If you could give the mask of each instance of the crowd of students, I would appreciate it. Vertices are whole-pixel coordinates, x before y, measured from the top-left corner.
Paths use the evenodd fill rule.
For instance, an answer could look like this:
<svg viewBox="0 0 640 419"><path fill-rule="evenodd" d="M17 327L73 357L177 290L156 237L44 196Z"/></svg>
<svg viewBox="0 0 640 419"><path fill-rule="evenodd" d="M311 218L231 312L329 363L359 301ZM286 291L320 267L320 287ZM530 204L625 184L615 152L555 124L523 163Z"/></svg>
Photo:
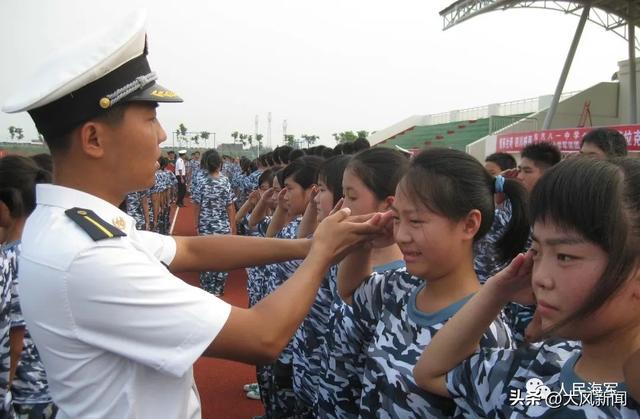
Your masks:
<svg viewBox="0 0 640 419"><path fill-rule="evenodd" d="M595 129L584 137L580 155L564 156L550 143L530 144L521 151L519 165L511 154L497 153L487 157L484 165L460 150L429 148L412 157L388 148L370 148L365 141L296 151L285 145L252 161L232 159L209 149L186 163L198 235L235 234L289 239L313 237L316 226L338 208L349 208L352 216L391 211L393 218L385 230L329 268L307 317L275 363L256 367L256 383L245 386L248 397L262 400L267 418L541 417L640 417L640 161L626 157L626 140L616 130ZM36 411L48 418L56 413L51 398L46 396L46 378L36 349L20 319L17 260L22 225L35 206L35 184L50 181L50 172L27 157L11 156L0 159L0 219L3 269L0 359L0 392L12 392L15 411L27 418ZM130 193L125 203L138 228L168 233L170 204L174 198L175 178L168 169L169 159L161 157L154 187L147 191ZM247 268L249 306L255 305L287 281L303 260ZM199 275L203 290L222 296L228 272L206 272Z"/></svg>

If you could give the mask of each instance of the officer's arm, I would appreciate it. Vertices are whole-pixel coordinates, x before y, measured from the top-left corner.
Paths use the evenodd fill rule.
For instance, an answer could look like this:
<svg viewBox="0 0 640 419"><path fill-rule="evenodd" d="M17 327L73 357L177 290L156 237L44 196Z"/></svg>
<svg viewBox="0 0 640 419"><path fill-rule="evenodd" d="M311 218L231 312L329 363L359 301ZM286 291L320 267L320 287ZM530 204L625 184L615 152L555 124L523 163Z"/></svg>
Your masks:
<svg viewBox="0 0 640 419"><path fill-rule="evenodd" d="M303 239L272 239L231 235L213 235L211 236L187 237L175 237L177 247L175 256L169 267L172 272L193 271L226 271L244 267L262 265L297 259L303 259L309 252L311 245L311 240Z"/></svg>
<svg viewBox="0 0 640 419"><path fill-rule="evenodd" d="M377 226L381 219L379 215L364 223L362 218L355 222L344 221L347 213L343 210L327 218L319 225L315 233L313 245L308 255L293 275L272 293L250 309L233 307L226 323L211 345L205 350L204 355L224 358L251 363L268 363L274 361L290 340L314 302L317 291L332 261L349 250L355 245L370 238L370 234L378 232ZM266 242L270 239L261 239Z"/></svg>
<svg viewBox="0 0 640 419"><path fill-rule="evenodd" d="M312 252L303 262L293 276L286 281L275 291L250 309L232 307L229 317L223 328L205 352L205 356L223 358L255 364L263 364L273 362L287 344L308 312L323 278L330 265L330 259Z"/></svg>

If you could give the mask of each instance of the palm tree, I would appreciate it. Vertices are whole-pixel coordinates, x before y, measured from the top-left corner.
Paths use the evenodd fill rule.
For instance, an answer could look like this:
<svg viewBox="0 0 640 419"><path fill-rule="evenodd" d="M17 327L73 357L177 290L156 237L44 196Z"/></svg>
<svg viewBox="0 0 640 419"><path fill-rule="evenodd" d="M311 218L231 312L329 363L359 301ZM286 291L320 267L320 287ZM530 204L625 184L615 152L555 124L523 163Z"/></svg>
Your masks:
<svg viewBox="0 0 640 419"><path fill-rule="evenodd" d="M206 131L202 131L200 134L200 136L204 141L204 145L206 149L207 143L208 138L209 140L210 133Z"/></svg>
<svg viewBox="0 0 640 419"><path fill-rule="evenodd" d="M294 135L285 135L285 144L291 146L291 147L295 147L295 139Z"/></svg>
<svg viewBox="0 0 640 419"><path fill-rule="evenodd" d="M314 135L302 135L302 137L305 141L307 144L307 148L310 148L311 145L314 144L319 137L320 136Z"/></svg>

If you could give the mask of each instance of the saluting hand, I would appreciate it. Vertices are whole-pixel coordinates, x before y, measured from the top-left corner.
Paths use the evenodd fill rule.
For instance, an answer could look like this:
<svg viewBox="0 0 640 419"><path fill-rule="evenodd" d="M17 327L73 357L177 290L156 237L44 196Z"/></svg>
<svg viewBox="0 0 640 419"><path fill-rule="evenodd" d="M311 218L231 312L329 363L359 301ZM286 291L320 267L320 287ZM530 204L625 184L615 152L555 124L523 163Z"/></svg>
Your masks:
<svg viewBox="0 0 640 419"><path fill-rule="evenodd" d="M258 190L253 190L250 194L248 199L251 205L254 207L256 206L261 197L260 191Z"/></svg>
<svg viewBox="0 0 640 419"><path fill-rule="evenodd" d="M535 297L532 290L531 283L532 279L533 255L530 250L525 254L520 254L515 257L507 267L489 279L486 283L491 283L496 293L496 296L506 303L511 301L526 305L535 304Z"/></svg>
<svg viewBox="0 0 640 419"><path fill-rule="evenodd" d="M288 189L284 188L277 194L278 205L280 208L285 209L287 208L286 198L287 190Z"/></svg>

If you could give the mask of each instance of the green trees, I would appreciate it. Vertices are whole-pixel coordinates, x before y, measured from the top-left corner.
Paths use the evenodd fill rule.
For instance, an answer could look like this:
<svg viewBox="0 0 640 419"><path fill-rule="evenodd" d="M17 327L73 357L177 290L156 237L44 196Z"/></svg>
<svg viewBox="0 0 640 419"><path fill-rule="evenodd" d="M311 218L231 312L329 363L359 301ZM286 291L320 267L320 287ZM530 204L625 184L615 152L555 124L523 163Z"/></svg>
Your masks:
<svg viewBox="0 0 640 419"><path fill-rule="evenodd" d="M348 131L337 133L333 133L332 135L337 143L353 142L357 139L367 139L369 132L365 130L360 130L355 133L352 131Z"/></svg>
<svg viewBox="0 0 640 419"><path fill-rule="evenodd" d="M10 136L12 140L17 137L18 140L20 140L24 138L23 131L23 129L18 127L10 126L8 129Z"/></svg>

